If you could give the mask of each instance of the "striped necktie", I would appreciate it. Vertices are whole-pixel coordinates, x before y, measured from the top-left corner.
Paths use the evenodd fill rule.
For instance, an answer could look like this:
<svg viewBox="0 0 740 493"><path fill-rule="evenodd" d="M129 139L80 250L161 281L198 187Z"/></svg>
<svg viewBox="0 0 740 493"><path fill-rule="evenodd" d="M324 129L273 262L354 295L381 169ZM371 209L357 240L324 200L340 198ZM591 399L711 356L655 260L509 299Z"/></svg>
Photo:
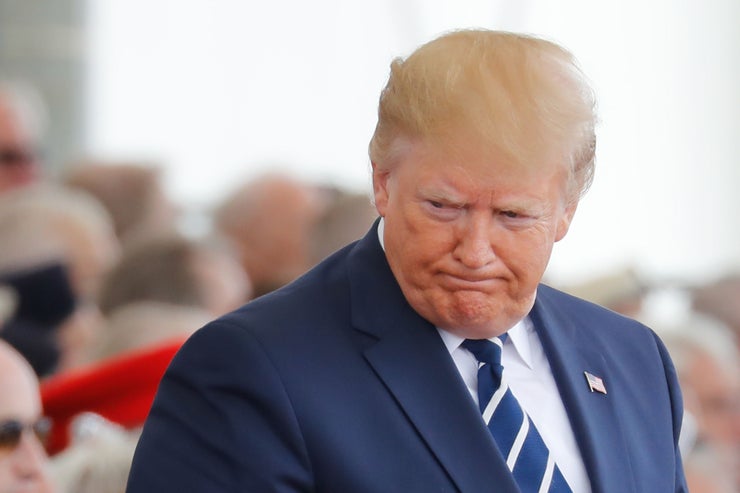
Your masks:
<svg viewBox="0 0 740 493"><path fill-rule="evenodd" d="M524 411L509 388L501 363L501 355L505 333L501 338L477 340L466 339L461 345L471 352L479 362L478 379L479 406L484 420L515 479L523 493L572 493L540 435L530 418Z"/></svg>

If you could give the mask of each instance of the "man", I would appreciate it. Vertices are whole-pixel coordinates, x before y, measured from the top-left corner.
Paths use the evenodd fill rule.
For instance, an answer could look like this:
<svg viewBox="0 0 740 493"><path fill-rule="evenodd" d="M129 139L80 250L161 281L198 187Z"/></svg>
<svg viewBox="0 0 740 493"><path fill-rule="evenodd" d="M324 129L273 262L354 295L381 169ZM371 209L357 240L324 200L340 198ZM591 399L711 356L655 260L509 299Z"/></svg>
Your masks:
<svg viewBox="0 0 740 493"><path fill-rule="evenodd" d="M740 273L729 273L719 278L693 288L690 292L692 305L695 310L719 321L726 325L733 333L738 350L740 350L740 303Z"/></svg>
<svg viewBox="0 0 740 493"><path fill-rule="evenodd" d="M48 425L42 418L38 382L32 369L19 353L4 342L0 340L0 493L45 493L53 491L49 472L47 455L38 437L48 431Z"/></svg>
<svg viewBox="0 0 740 493"><path fill-rule="evenodd" d="M13 83L0 80L0 193L38 181L42 174L40 159L38 155L38 146L41 140L45 116L45 109L39 96L32 88Z"/></svg>
<svg viewBox="0 0 740 493"><path fill-rule="evenodd" d="M119 242L124 245L164 232L176 232L176 223L179 212L178 208L166 191L161 170L155 163L106 160L83 160L72 165L62 178L63 184L73 189L82 191L94 197L106 210L112 221L114 230Z"/></svg>
<svg viewBox="0 0 740 493"><path fill-rule="evenodd" d="M120 246L114 233L110 217L99 203L84 193L67 189L56 184L38 184L0 196L0 271L0 275L18 273L28 288L25 293L31 297L24 322L30 321L54 329L60 352L58 363L47 369L61 372L84 363L84 353L95 339L101 322L101 316L95 303L88 302L96 298L103 275L117 260ZM51 325L49 320L40 320L37 305L50 307L52 298L58 306L68 299L61 295L72 296L72 313ZM63 274L53 268L47 275L44 268L53 264L62 264L65 268ZM23 336L18 327L15 335L30 344L32 339ZM50 295L49 280L54 280L54 296ZM33 273L38 268L40 275L27 277L23 272ZM28 353L23 354L39 369Z"/></svg>
<svg viewBox="0 0 740 493"><path fill-rule="evenodd" d="M310 184L282 173L271 173L254 178L238 187L215 211L214 220L216 230L232 241L239 255L241 264L253 283L255 296L263 295L292 281L307 271L313 264L310 241L313 228L326 208L326 200L321 190Z"/></svg>
<svg viewBox="0 0 740 493"><path fill-rule="evenodd" d="M740 358L731 329L719 322L700 313L692 312L676 323L659 329L675 364L685 403L685 423L681 443L687 481L691 492L713 491L738 491L740 487ZM701 486L703 480L717 485L716 490Z"/></svg>
<svg viewBox="0 0 740 493"><path fill-rule="evenodd" d="M363 239L341 250L291 285L253 302L197 332L175 358L161 384L133 462L128 491L391 492L516 492L520 491L675 492L686 491L677 444L682 412L675 374L662 344L647 327L539 284L554 243L566 234L579 198L590 182L594 155L594 101L570 54L552 43L514 34L485 31L453 32L423 46L405 60L394 60L389 81L381 96L378 123L370 146L375 204L381 218ZM517 428L499 426L498 404L523 418ZM503 364L482 354L499 352L503 349ZM505 447L498 435L517 429ZM519 467L524 458L543 467Z"/></svg>

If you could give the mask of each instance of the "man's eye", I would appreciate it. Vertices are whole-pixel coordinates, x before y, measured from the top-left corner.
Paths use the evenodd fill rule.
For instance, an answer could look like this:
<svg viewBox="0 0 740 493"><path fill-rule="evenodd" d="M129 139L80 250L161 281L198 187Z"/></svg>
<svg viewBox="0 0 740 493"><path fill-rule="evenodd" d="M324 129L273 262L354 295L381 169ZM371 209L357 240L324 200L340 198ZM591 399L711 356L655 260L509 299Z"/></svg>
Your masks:
<svg viewBox="0 0 740 493"><path fill-rule="evenodd" d="M444 208L444 204L440 203L442 202L434 201L429 201L430 205L435 208L437 209L441 209Z"/></svg>
<svg viewBox="0 0 740 493"><path fill-rule="evenodd" d="M520 217L520 214L517 213L513 211L501 211L501 214L508 218L515 219Z"/></svg>

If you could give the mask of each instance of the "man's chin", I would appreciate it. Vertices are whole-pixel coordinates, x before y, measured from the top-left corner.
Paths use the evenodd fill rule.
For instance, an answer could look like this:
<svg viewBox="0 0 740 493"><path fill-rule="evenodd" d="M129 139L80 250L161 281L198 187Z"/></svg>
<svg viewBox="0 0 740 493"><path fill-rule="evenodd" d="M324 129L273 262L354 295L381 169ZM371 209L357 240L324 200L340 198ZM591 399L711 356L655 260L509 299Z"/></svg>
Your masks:
<svg viewBox="0 0 740 493"><path fill-rule="evenodd" d="M485 339L498 336L504 333L513 326L527 314L508 314L505 315L499 311L473 312L458 312L453 315L446 318L445 324L442 328L461 337L473 339Z"/></svg>
<svg viewBox="0 0 740 493"><path fill-rule="evenodd" d="M526 316L532 304L518 302L500 292L494 294L473 290L457 290L452 292L438 288L427 291L410 291L407 299L419 314L437 327L462 337L476 339L495 337L505 332Z"/></svg>
<svg viewBox="0 0 740 493"><path fill-rule="evenodd" d="M454 314L457 319L470 327L476 334L482 334L481 338L495 337L507 331L527 316L531 310L535 299L535 292L529 295L515 296L500 291L493 294L481 295L477 293L473 293L468 296L456 298L456 303L450 305L453 309L447 313ZM465 327L461 323L460 327Z"/></svg>

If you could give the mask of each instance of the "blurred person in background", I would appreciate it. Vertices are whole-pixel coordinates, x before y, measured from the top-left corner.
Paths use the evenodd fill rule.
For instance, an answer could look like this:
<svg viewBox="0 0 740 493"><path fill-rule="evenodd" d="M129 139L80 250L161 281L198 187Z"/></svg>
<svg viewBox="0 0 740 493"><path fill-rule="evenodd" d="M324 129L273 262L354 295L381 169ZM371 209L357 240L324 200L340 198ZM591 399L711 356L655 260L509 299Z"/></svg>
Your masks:
<svg viewBox="0 0 740 493"><path fill-rule="evenodd" d="M137 431L130 431L94 413L84 413L76 417L72 425L75 431L71 444L63 451L51 458L51 472L59 493L124 493L129 470L138 435Z"/></svg>
<svg viewBox="0 0 740 493"><path fill-rule="evenodd" d="M177 335L188 335L203 324L207 319L222 315L247 302L251 296L251 282L240 266L237 257L230 244L215 237L191 239L175 233L164 233L127 245L119 262L107 275L100 294L99 305L107 320L98 342L92 352L91 359L97 360Z"/></svg>
<svg viewBox="0 0 740 493"><path fill-rule="evenodd" d="M100 293L99 302L105 319L94 344L89 347L83 364L69 371L58 373L43 382L42 393L45 410L54 422L48 450L55 452L66 451L74 420L82 413L96 413L130 431L142 426L162 374L174 353L189 335L209 320L245 303L250 297L250 285L228 243L215 238L191 239L175 233L167 232L140 238L127 244L118 263L106 276ZM84 461L96 471L103 464L94 457L94 449L106 454L107 447L95 441L85 446L71 445L91 452ZM98 480L77 478L89 485L104 480L106 474L102 471ZM132 452L133 448L120 449L114 442L112 453ZM123 465L125 461L115 460L117 464ZM120 476L122 468L115 468ZM117 479L110 484L121 484Z"/></svg>
<svg viewBox="0 0 740 493"><path fill-rule="evenodd" d="M639 319L643 311L645 298L649 290L647 284L640 276L634 268L626 267L590 277L580 282L562 286L562 290L577 297L582 298L605 307L626 316Z"/></svg>
<svg viewBox="0 0 740 493"><path fill-rule="evenodd" d="M28 84L4 80L0 80L0 193L39 181L44 174L40 153L47 120L46 108L38 92Z"/></svg>
<svg viewBox="0 0 740 493"><path fill-rule="evenodd" d="M62 358L59 335L66 325L72 323L76 309L76 301L65 265L56 261L52 261L27 268L0 273L0 283L14 295L14 308L0 325L0 338L8 342L20 352L29 362L39 377L45 377L54 373L58 368Z"/></svg>
<svg viewBox="0 0 740 493"><path fill-rule="evenodd" d="M55 456L78 444L80 422L84 423L83 429L91 422L84 417L98 416L132 433L137 433L146 418L161 378L168 364L185 339L184 335L174 336L170 334L166 339L115 353L98 361L56 374L41 382L41 396L45 415L50 418L52 424L47 443L47 450ZM83 435L95 435L96 429L91 429ZM154 322L159 321L150 319L141 322ZM155 332L160 328L154 327Z"/></svg>
<svg viewBox="0 0 740 493"><path fill-rule="evenodd" d="M53 262L63 263L68 275L75 303L75 311L58 331L58 338L61 354L59 369L71 368L80 363L82 356L95 338L101 321L100 314L96 303L100 284L105 273L116 261L120 253L120 247L113 231L110 217L102 206L92 197L82 192L51 184L40 184L4 194L0 198L0 272L10 272L33 268Z"/></svg>
<svg viewBox="0 0 740 493"><path fill-rule="evenodd" d="M686 409L685 420L687 424L682 442L689 489L692 493L708 492L729 493L740 491L740 357L731 332L726 326L702 314L690 311L685 317L666 326L657 323L653 325L663 338L674 362L681 386Z"/></svg>
<svg viewBox="0 0 740 493"><path fill-rule="evenodd" d="M723 323L733 331L738 350L740 350L740 274L733 272L711 282L696 286L691 291L692 305L694 309Z"/></svg>
<svg viewBox="0 0 740 493"><path fill-rule="evenodd" d="M92 195L106 208L112 218L115 232L120 242L124 244L141 237L175 231L177 227L178 208L169 196L163 184L161 170L151 163L122 162L99 160L90 160L71 164L66 172L61 178L64 184L74 189L80 189Z"/></svg>
<svg viewBox="0 0 740 493"><path fill-rule="evenodd" d="M242 266L253 283L255 296L263 295L292 281L312 267L311 242L312 228L326 207L326 197L320 188L282 174L268 174L247 182L231 194L217 209L214 214L215 231L229 238L234 244L239 254Z"/></svg>
<svg viewBox="0 0 740 493"><path fill-rule="evenodd" d="M40 249L55 250L62 256L69 268L69 272L76 294L86 300L94 300L97 296L103 276L116 262L120 254L120 246L113 229L112 219L104 207L92 195L55 184L40 184L0 196L0 218L5 228L1 247L4 254L0 262L0 267L6 268L17 262L29 263Z"/></svg>
<svg viewBox="0 0 740 493"><path fill-rule="evenodd" d="M343 246L362 237L377 217L377 212L368 194L335 189L333 193L327 192L327 205L313 226L311 234L311 264L316 264Z"/></svg>
<svg viewBox="0 0 740 493"><path fill-rule="evenodd" d="M12 317L17 306L17 296L13 289L5 286L0 282L0 327L10 318Z"/></svg>
<svg viewBox="0 0 740 493"><path fill-rule="evenodd" d="M48 430L47 424L43 418L37 378L27 361L16 351L5 342L0 341L0 493L51 493L55 491L50 474L48 458L41 440Z"/></svg>

